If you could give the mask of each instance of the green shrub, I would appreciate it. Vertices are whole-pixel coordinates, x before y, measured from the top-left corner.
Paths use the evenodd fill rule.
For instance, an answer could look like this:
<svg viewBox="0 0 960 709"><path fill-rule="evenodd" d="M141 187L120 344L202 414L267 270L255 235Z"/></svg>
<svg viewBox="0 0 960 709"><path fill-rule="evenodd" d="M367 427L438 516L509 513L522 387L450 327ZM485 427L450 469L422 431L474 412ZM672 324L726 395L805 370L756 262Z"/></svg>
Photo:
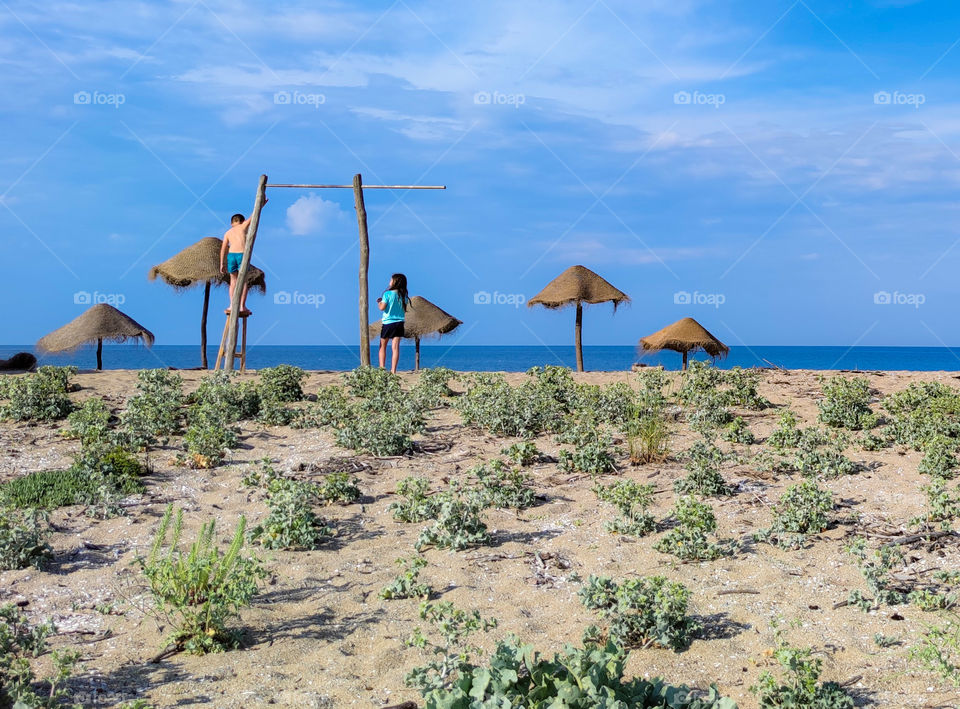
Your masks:
<svg viewBox="0 0 960 709"><path fill-rule="evenodd" d="M261 398L270 399L279 402L295 402L303 399L302 384L307 375L301 368L285 364L274 367L262 369L260 373L259 391Z"/></svg>
<svg viewBox="0 0 960 709"><path fill-rule="evenodd" d="M361 366L342 375L342 379L347 388L353 396L360 398L378 400L385 398L395 398L402 390L402 385L400 377L385 369Z"/></svg>
<svg viewBox="0 0 960 709"><path fill-rule="evenodd" d="M927 501L926 513L923 517L912 520L912 524L924 526L933 525L939 525L942 530L952 530L954 520L960 518L960 491L956 487L952 490L948 489L944 480L940 478L935 478L930 485L921 488L926 495Z"/></svg>
<svg viewBox="0 0 960 709"><path fill-rule="evenodd" d="M757 392L761 372L755 369L743 369L739 367L734 367L723 374L723 380L726 387L725 396L727 405L746 408L754 410L760 410L770 407L771 403Z"/></svg>
<svg viewBox="0 0 960 709"><path fill-rule="evenodd" d="M6 404L0 406L0 418L17 421L51 421L63 419L73 410L74 406L67 395L70 388L69 378L77 373L76 367L64 367L42 366L36 372L8 378L3 389L3 398L7 399Z"/></svg>
<svg viewBox="0 0 960 709"><path fill-rule="evenodd" d="M532 477L519 469L509 467L501 461L496 459L487 463L478 465L467 472L479 481L476 493L485 505L497 508L526 509L536 504L536 493L531 487Z"/></svg>
<svg viewBox="0 0 960 709"><path fill-rule="evenodd" d="M714 390L700 394L691 405L691 409L687 415L687 420L692 430L707 436L718 428L725 426L733 420L733 416L724 404L726 400L723 392Z"/></svg>
<svg viewBox="0 0 960 709"><path fill-rule="evenodd" d="M693 406L701 398L711 396L723 387L723 372L714 366L695 360L690 362L688 369L681 374L681 384L676 396L677 400L685 406Z"/></svg>
<svg viewBox="0 0 960 709"><path fill-rule="evenodd" d="M714 444L701 440L694 443L687 452L685 465L688 475L675 481L674 488L678 494L697 494L709 496L724 496L734 494L734 488L726 482L719 472L719 466L727 457Z"/></svg>
<svg viewBox="0 0 960 709"><path fill-rule="evenodd" d="M558 442L573 445L573 450L562 449L559 454L558 466L560 470L567 472L579 472L597 475L615 471L616 467L610 448L612 444L612 438L601 426L590 420L576 419L568 424L558 436Z"/></svg>
<svg viewBox="0 0 960 709"><path fill-rule="evenodd" d="M436 495L428 495L429 483L428 479L420 477L407 477L399 482L395 493L403 499L393 501L388 508L396 521L410 523L422 522L436 517L438 506L438 499Z"/></svg>
<svg viewBox="0 0 960 709"><path fill-rule="evenodd" d="M779 627L774 626L777 645L773 655L783 668L782 677L778 679L772 673L764 671L760 676L757 684L750 689L757 697L759 706L764 709L852 709L855 705L853 700L836 682L827 682L823 683L819 681L822 670L822 658L814 657L812 650L793 647L787 644Z"/></svg>
<svg viewBox="0 0 960 709"><path fill-rule="evenodd" d="M138 449L145 449L158 441L166 445L171 436L178 435L182 430L182 425L184 398L182 390L182 377L178 374L160 369L138 371L137 389L138 393L128 399L125 410L120 414L121 428L133 446Z"/></svg>
<svg viewBox="0 0 960 709"><path fill-rule="evenodd" d="M742 417L737 416L722 428L720 435L722 439L731 442L752 445L755 441L755 437Z"/></svg>
<svg viewBox="0 0 960 709"><path fill-rule="evenodd" d="M412 598L416 597L423 598L428 598L432 592L430 585L419 582L419 576L422 569L427 566L427 561L422 556L414 555L407 558L398 558L395 563L401 568L400 574L388 585L381 590L379 594L380 598L387 600Z"/></svg>
<svg viewBox="0 0 960 709"><path fill-rule="evenodd" d="M798 446L801 438L801 433L798 424L798 420L796 415L788 409L784 409L779 415L778 420L778 425L767 439L767 443L776 450L781 451L786 448L794 448Z"/></svg>
<svg viewBox="0 0 960 709"><path fill-rule="evenodd" d="M609 638L617 645L623 647L637 647L652 644L679 651L687 648L698 625L686 615L690 593L683 584L672 582L661 576L633 578L617 583L608 578L591 575L578 594L585 607L596 612L601 617L609 620Z"/></svg>
<svg viewBox="0 0 960 709"><path fill-rule="evenodd" d="M870 592L875 596L871 599L865 597L858 591L851 592L850 603L864 610L871 610L883 605L899 605L907 602L908 595L894 578L894 572L902 570L904 563L903 553L895 547L882 546L868 554L865 538L859 537L849 544L846 549L855 559Z"/></svg>
<svg viewBox="0 0 960 709"><path fill-rule="evenodd" d="M818 404L820 421L829 426L857 430L869 430L878 424L880 417L870 409L870 393L868 381L864 378L850 379L837 375L822 381L823 398Z"/></svg>
<svg viewBox="0 0 960 709"><path fill-rule="evenodd" d="M790 486L773 507L773 523L771 527L757 532L754 538L785 548L797 549L803 546L809 535L821 532L827 528L834 505L832 493L819 487L811 480Z"/></svg>
<svg viewBox="0 0 960 709"><path fill-rule="evenodd" d="M705 693L697 693L684 686L670 686L658 678L650 680L635 676L624 680L627 652L610 641L605 645L588 642L582 647L567 646L551 660L545 659L530 645L521 644L517 638L511 636L498 644L488 666L477 666L464 661L450 676L456 679L448 682L449 688L422 689L425 709L459 709L463 707L523 707L533 709L565 708L570 709L626 708L635 709L736 709L736 703L720 695L714 686Z"/></svg>
<svg viewBox="0 0 960 709"><path fill-rule="evenodd" d="M482 513L486 506L485 501L481 496L471 491L465 492L451 484L450 489L437 495L435 500L436 510L434 521L422 530L415 544L415 548L418 552L430 545L439 549L461 550L489 543L490 537L487 527L482 518Z"/></svg>
<svg viewBox="0 0 960 709"><path fill-rule="evenodd" d="M922 450L927 442L939 435L953 440L960 438L960 392L940 383L930 382L917 382L909 385L906 389L887 396L882 400L881 405L891 416L893 420L881 430L882 441L909 446L916 450Z"/></svg>
<svg viewBox="0 0 960 709"><path fill-rule="evenodd" d="M609 532L639 536L643 536L654 530L656 526L654 516L647 511L651 504L654 489L652 485L639 484L631 480L619 480L607 486L595 484L593 490L599 500L612 504L617 508L620 516L606 523L605 527Z"/></svg>
<svg viewBox="0 0 960 709"><path fill-rule="evenodd" d="M359 480L351 477L347 472L334 472L325 476L317 491L320 499L329 504L348 504L359 500L362 494L357 484Z"/></svg>
<svg viewBox="0 0 960 709"><path fill-rule="evenodd" d="M0 510L0 570L22 569L30 566L39 567L43 560L51 556L51 550L46 541L50 534L50 529L45 512L34 509L21 510L13 509Z"/></svg>
<svg viewBox="0 0 960 709"><path fill-rule="evenodd" d="M937 478L946 480L954 477L958 463L956 456L957 446L957 441L936 433L923 444L924 455L918 465L918 472Z"/></svg>
<svg viewBox="0 0 960 709"><path fill-rule="evenodd" d="M701 502L690 496L678 498L671 515L677 524L654 545L655 550L675 555L682 560L713 560L729 554L734 548L732 543L727 542L723 545L709 541L708 535L715 533L717 527L715 514L709 504Z"/></svg>
<svg viewBox="0 0 960 709"><path fill-rule="evenodd" d="M205 469L216 467L222 462L229 450L236 448L239 444L238 429L234 426L218 419L215 415L209 415L205 412L194 412L193 419L184 436L183 442L189 465L194 468Z"/></svg>
<svg viewBox="0 0 960 709"><path fill-rule="evenodd" d="M111 411L100 397L92 397L83 402L82 406L72 411L67 417L67 425L62 432L65 437L81 441L81 446L88 446L106 440L110 433L110 427Z"/></svg>
<svg viewBox="0 0 960 709"><path fill-rule="evenodd" d="M627 434L630 462L635 465L641 465L656 462L664 462L669 456L669 440L670 434L668 424L661 413L645 413L628 424Z"/></svg>
<svg viewBox="0 0 960 709"><path fill-rule="evenodd" d="M292 422L293 428L310 428L337 425L349 417L350 413L350 401L343 389L336 385L330 385L319 388L317 395L317 400L306 407L297 411Z"/></svg>
<svg viewBox="0 0 960 709"><path fill-rule="evenodd" d="M960 614L951 611L943 625L927 625L920 640L910 651L910 657L918 662L925 668L935 673L955 687L960 687Z"/></svg>
<svg viewBox="0 0 960 709"><path fill-rule="evenodd" d="M215 541L215 522L209 521L202 526L197 538L186 552L180 548L182 529L182 509L174 515L172 505L167 508L156 533L149 556L138 560L153 595L158 613L164 617L173 629L169 644L196 655L240 647L239 635L227 625L255 597L260 581L267 575L257 558L242 556L246 523L245 518L240 518L231 543L226 552L220 552Z"/></svg>
<svg viewBox="0 0 960 709"><path fill-rule="evenodd" d="M453 392L448 383L459 379L459 375L454 371L444 367L421 369L418 381L409 394L425 408L433 408L443 405L448 405Z"/></svg>
<svg viewBox="0 0 960 709"><path fill-rule="evenodd" d="M539 451L534 442L526 440L515 442L501 450L501 454L505 456L514 463L523 467L530 465L540 460L543 454Z"/></svg>
<svg viewBox="0 0 960 709"><path fill-rule="evenodd" d="M312 550L320 547L323 542L333 534L332 530L321 517L314 513L312 506L318 499L318 490L314 484L276 476L267 485L267 504L269 511L267 518L251 530L250 539L269 549L298 550Z"/></svg>
<svg viewBox="0 0 960 709"><path fill-rule="evenodd" d="M639 389L633 414L633 419L642 419L648 417L661 417L668 401L664 393L667 382L666 374L662 368L645 368L638 373L637 378Z"/></svg>
<svg viewBox="0 0 960 709"><path fill-rule="evenodd" d="M374 409L361 405L352 405L350 415L335 425L335 439L338 446L378 456L396 456L410 452L413 448L412 435L421 432L425 426L421 410L415 407L414 402L410 401L405 404L400 402L385 409Z"/></svg>
<svg viewBox="0 0 960 709"><path fill-rule="evenodd" d="M588 416L599 422L622 430L636 413L637 407L637 395L627 382L614 382L603 386L584 384L576 384L573 397L568 403L568 408L582 416Z"/></svg>
<svg viewBox="0 0 960 709"><path fill-rule="evenodd" d="M217 371L201 379L197 389L189 399L191 405L187 415L191 423L198 417L230 424L255 418L260 409L260 397L256 384L251 381L239 383L235 381L236 375L225 371Z"/></svg>
<svg viewBox="0 0 960 709"><path fill-rule="evenodd" d="M859 466L844 455L843 451L847 444L845 436L833 436L815 426L800 430L795 452L784 463L784 468L791 470L795 470L806 476L820 476L826 478L833 478L857 472Z"/></svg>
<svg viewBox="0 0 960 709"><path fill-rule="evenodd" d="M53 674L41 679L36 678L32 660L47 652L47 638L57 631L51 622L31 626L22 611L13 604L0 605L0 707L9 707L13 709L53 709L67 707L80 709L80 704L64 705L70 694L63 685L71 676L74 668L79 659L79 653L68 650L55 650L51 652ZM38 690L38 683L42 688L42 694Z"/></svg>

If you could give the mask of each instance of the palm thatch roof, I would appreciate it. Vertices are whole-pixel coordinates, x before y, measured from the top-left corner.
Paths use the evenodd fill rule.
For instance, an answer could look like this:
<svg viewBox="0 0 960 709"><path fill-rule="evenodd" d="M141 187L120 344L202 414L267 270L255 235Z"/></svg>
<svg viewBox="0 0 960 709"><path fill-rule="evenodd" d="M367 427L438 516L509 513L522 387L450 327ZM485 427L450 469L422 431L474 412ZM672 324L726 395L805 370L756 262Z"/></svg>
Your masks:
<svg viewBox="0 0 960 709"><path fill-rule="evenodd" d="M220 273L221 262L220 257L221 239L214 237L206 237L181 251L166 261L151 268L148 274L149 280L154 280L159 276L163 281L177 289L186 289L208 281L216 285L229 283L229 274ZM263 271L251 264L248 269L247 282L250 289L266 293L265 275Z"/></svg>
<svg viewBox="0 0 960 709"><path fill-rule="evenodd" d="M462 322L421 296L413 296L407 308L404 327L405 339L422 339L429 336L446 334L457 328ZM370 333L373 338L379 336L382 324L379 320L370 324Z"/></svg>
<svg viewBox="0 0 960 709"><path fill-rule="evenodd" d="M640 345L644 351L657 351L667 349L683 353L698 350L703 350L712 357L725 357L729 352L729 347L720 341L695 320L688 317L680 320L640 340Z"/></svg>
<svg viewBox="0 0 960 709"><path fill-rule="evenodd" d="M122 342L128 339L142 339L148 347L153 345L154 335L141 325L125 314L110 305L101 303L93 306L72 321L42 338L36 345L39 350L47 352L57 352L73 350L85 344L97 341L101 339Z"/></svg>
<svg viewBox="0 0 960 709"><path fill-rule="evenodd" d="M527 302L528 307L537 304L553 309L560 308L571 304L613 302L615 310L620 303L631 301L629 297L597 274L581 265L576 265L567 269L553 280L539 293Z"/></svg>

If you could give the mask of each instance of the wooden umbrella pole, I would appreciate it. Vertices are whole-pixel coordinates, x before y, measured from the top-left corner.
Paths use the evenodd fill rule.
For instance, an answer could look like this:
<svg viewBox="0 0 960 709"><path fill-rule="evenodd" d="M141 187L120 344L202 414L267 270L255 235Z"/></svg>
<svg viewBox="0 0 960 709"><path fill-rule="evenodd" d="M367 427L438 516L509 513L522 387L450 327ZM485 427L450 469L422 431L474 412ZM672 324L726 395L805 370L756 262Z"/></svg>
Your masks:
<svg viewBox="0 0 960 709"><path fill-rule="evenodd" d="M236 284L231 302L231 308L228 321L224 367L225 371L233 371L238 332L237 329L241 297L246 280L254 244L256 238L260 214L264 203L267 180L267 175L261 175L259 182L252 215L247 231L243 256L237 275Z"/></svg>
<svg viewBox="0 0 960 709"><path fill-rule="evenodd" d="M360 356L361 366L370 367L370 343L368 325L369 298L368 287L369 243L366 212L364 203L362 179L361 174L357 173L353 179L353 185L359 232L360 252L359 275L359 308L360 330Z"/></svg>
<svg viewBox="0 0 960 709"><path fill-rule="evenodd" d="M582 331L582 304L579 300L576 305L575 341L576 361L577 372L583 372L584 370L582 350L582 341L581 337Z"/></svg>
<svg viewBox="0 0 960 709"><path fill-rule="evenodd" d="M211 285L208 279L205 283L203 304L201 320L201 365L203 369L208 369L207 348L207 323Z"/></svg>
<svg viewBox="0 0 960 709"><path fill-rule="evenodd" d="M688 364L688 351L684 350L682 356L682 370L686 371Z"/></svg>
<svg viewBox="0 0 960 709"><path fill-rule="evenodd" d="M97 343L97 371L102 370L102 350L103 342L102 338L98 338Z"/></svg>
<svg viewBox="0 0 960 709"><path fill-rule="evenodd" d="M420 338L416 336L415 341L415 371L419 371L420 367Z"/></svg>

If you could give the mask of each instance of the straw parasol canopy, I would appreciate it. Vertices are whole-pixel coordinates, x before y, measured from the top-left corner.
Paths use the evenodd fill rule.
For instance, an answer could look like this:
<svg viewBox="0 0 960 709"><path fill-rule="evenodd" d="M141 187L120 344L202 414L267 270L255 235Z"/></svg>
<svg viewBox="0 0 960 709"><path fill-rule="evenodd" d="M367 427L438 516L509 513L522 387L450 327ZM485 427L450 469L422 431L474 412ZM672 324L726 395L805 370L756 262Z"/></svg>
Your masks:
<svg viewBox="0 0 960 709"><path fill-rule="evenodd" d="M223 240L215 237L206 237L181 251L166 261L151 268L147 276L151 281L159 278L179 291L204 283L204 299L201 320L201 366L207 368L206 342L207 344L206 325L211 285L228 285L230 280L229 274L221 273L221 261L220 252ZM265 272L251 264L248 269L247 283L248 289L266 293Z"/></svg>
<svg viewBox="0 0 960 709"><path fill-rule="evenodd" d="M407 307L404 325L404 339L414 339L416 344L415 371L419 370L420 340L425 337L445 335L460 326L462 322L421 296L413 296ZM370 336L374 338L378 337L382 326L381 321L375 321L369 325Z"/></svg>
<svg viewBox="0 0 960 709"><path fill-rule="evenodd" d="M577 371L584 372L581 336L582 330L582 305L613 302L614 312L621 303L630 301L629 297L597 274L581 265L576 265L567 269L553 280L539 293L527 302L527 306L540 305L552 309L558 309L572 304L576 304L575 341Z"/></svg>
<svg viewBox="0 0 960 709"><path fill-rule="evenodd" d="M97 342L97 370L102 369L102 344L104 339L121 342L131 339L141 339L149 347L153 345L155 339L153 334L127 315L108 304L101 303L93 306L72 321L42 338L36 345L39 350L46 352L60 352L74 350L87 343Z"/></svg>
<svg viewBox="0 0 960 709"><path fill-rule="evenodd" d="M687 368L688 352L701 350L713 357L725 357L729 352L729 347L720 341L695 320L688 317L680 320L640 340L640 345L644 351L658 351L667 349L683 353L683 369Z"/></svg>

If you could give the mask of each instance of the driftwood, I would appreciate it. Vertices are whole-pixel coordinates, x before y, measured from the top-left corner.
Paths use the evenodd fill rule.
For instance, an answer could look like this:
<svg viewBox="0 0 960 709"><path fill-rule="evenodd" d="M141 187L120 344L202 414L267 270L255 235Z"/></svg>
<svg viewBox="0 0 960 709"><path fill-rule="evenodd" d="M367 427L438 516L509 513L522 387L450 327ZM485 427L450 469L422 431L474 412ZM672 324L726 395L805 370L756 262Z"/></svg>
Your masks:
<svg viewBox="0 0 960 709"><path fill-rule="evenodd" d="M904 536L896 538L882 546L886 548L913 543L919 541L933 541L945 537L955 537L960 536L957 532L950 530L938 531L914 534Z"/></svg>

